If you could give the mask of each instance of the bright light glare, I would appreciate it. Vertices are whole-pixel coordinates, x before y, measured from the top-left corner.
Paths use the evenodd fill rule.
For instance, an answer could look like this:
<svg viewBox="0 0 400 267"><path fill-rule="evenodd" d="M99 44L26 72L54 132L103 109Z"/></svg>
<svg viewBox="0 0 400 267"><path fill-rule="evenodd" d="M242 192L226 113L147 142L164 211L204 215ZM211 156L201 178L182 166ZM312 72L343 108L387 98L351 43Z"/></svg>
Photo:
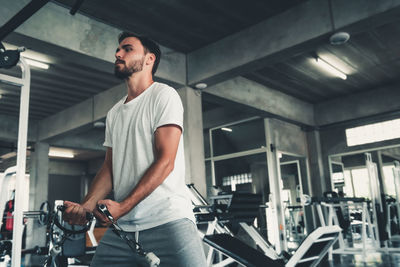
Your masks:
<svg viewBox="0 0 400 267"><path fill-rule="evenodd" d="M386 122L375 123L357 127L346 129L347 146L353 146L370 143L378 142L386 140L392 140L390 139L400 138L400 119L394 119L396 120L384 121Z"/></svg>
<svg viewBox="0 0 400 267"><path fill-rule="evenodd" d="M316 61L318 65L319 66L326 71L336 76L341 78L341 79L345 80L347 79L347 75L342 72L333 66L321 59L317 57L316 60Z"/></svg>
<svg viewBox="0 0 400 267"><path fill-rule="evenodd" d="M48 155L52 157L72 158L74 158L74 153L72 151L64 149L58 148L53 148L53 147L49 149L49 153Z"/></svg>
<svg viewBox="0 0 400 267"><path fill-rule="evenodd" d="M221 130L229 132L232 132L232 130L233 129L224 127L222 128L221 129Z"/></svg>
<svg viewBox="0 0 400 267"><path fill-rule="evenodd" d="M44 69L49 69L49 65L41 62L26 58L25 57L26 62L30 65L36 67Z"/></svg>

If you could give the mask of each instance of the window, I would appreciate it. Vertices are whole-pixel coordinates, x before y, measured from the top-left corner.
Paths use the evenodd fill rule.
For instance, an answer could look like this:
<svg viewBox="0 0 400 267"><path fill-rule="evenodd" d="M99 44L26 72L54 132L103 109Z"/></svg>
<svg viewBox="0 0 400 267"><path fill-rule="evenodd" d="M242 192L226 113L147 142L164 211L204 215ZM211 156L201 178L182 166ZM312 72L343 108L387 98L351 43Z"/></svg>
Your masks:
<svg viewBox="0 0 400 267"><path fill-rule="evenodd" d="M394 119L396 120L384 121L386 122L375 123L357 127L346 129L347 146L353 146L383 141L398 138L400 138L400 119Z"/></svg>

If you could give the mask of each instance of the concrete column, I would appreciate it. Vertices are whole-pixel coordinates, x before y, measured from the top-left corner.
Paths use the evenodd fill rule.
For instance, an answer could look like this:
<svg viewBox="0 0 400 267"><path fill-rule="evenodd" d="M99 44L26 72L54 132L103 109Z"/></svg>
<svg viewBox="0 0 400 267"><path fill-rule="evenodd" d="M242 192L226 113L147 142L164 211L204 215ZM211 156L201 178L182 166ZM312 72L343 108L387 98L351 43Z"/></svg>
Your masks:
<svg viewBox="0 0 400 267"><path fill-rule="evenodd" d="M49 158L48 157L49 148L49 144L41 142L35 144L34 150L31 154L30 173L29 210L38 210L42 202L46 201L48 197ZM46 239L46 227L40 225L37 220L30 220L28 224L27 231L27 240L26 247L29 248L36 246L44 246ZM32 264L38 264L42 263L42 260L38 261L37 257L32 256Z"/></svg>
<svg viewBox="0 0 400 267"><path fill-rule="evenodd" d="M327 190L325 176L323 160L321 147L320 134L318 130L313 130L307 133L308 152L310 165L309 172L310 170L311 192L312 196L322 196L322 193Z"/></svg>
<svg viewBox="0 0 400 267"><path fill-rule="evenodd" d="M207 193L206 186L204 152L203 127L201 97L201 93L189 87L183 87L177 90L181 98L184 109L184 143L185 153L186 175L186 183L194 183L198 191L205 197Z"/></svg>

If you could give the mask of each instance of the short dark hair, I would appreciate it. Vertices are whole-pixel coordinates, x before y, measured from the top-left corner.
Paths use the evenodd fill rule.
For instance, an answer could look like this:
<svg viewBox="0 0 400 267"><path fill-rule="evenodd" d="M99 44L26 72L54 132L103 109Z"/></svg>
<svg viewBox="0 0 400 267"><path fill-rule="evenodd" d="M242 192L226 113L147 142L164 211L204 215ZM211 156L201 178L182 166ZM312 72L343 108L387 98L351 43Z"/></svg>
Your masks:
<svg viewBox="0 0 400 267"><path fill-rule="evenodd" d="M159 45L154 41L148 37L146 36L124 31L119 35L118 40L120 44L125 38L132 37L138 38L144 48L145 53L149 53L149 52L154 54L156 58L152 69L152 75L154 75L157 70L161 57L161 51Z"/></svg>

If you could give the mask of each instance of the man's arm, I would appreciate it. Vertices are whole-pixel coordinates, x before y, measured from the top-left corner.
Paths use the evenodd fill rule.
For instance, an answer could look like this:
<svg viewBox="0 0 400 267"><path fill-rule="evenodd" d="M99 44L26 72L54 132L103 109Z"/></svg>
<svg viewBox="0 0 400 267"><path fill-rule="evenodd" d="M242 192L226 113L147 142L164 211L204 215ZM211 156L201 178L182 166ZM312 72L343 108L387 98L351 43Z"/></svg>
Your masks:
<svg viewBox="0 0 400 267"><path fill-rule="evenodd" d="M124 215L134 208L135 206L149 195L167 178L174 168L175 159L182 131L179 126L170 124L172 125L165 125L158 128L155 132L155 160L142 177L138 183L128 196L124 200L119 203L111 200L102 200L97 203L99 204L106 204L110 212L116 220Z"/></svg>
<svg viewBox="0 0 400 267"><path fill-rule="evenodd" d="M64 213L64 220L71 224L84 224L86 221L86 212L94 212L96 216L99 214L96 209L97 202L100 200L105 198L112 189L112 148L107 148L105 159L99 171L91 184L90 188L88 193L81 204L75 203L68 201L64 201L64 205L68 207L67 208Z"/></svg>

